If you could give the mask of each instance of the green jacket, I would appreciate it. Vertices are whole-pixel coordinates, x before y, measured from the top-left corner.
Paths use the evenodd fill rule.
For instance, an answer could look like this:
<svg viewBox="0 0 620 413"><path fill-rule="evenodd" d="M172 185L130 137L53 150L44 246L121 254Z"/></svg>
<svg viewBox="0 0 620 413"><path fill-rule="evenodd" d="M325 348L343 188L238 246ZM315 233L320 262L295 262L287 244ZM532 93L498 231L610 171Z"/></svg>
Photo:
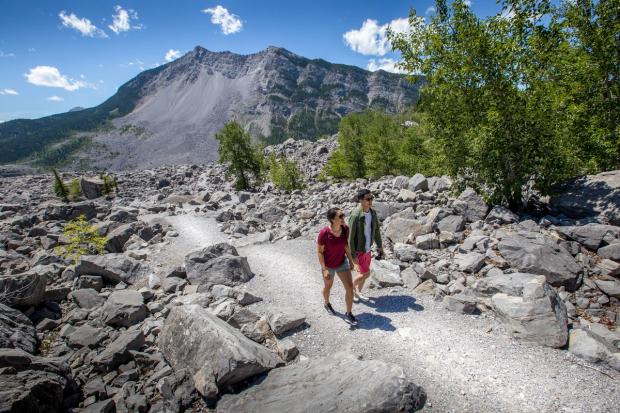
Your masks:
<svg viewBox="0 0 620 413"><path fill-rule="evenodd" d="M349 220L349 244L352 254L359 252L366 252L365 246L366 242L364 229L365 227L365 216L361 208L362 207L356 207L351 213ZM372 216L371 229L372 238L371 245L375 242L378 248L382 248L382 240L380 235L378 218L375 210L371 208L370 211Z"/></svg>

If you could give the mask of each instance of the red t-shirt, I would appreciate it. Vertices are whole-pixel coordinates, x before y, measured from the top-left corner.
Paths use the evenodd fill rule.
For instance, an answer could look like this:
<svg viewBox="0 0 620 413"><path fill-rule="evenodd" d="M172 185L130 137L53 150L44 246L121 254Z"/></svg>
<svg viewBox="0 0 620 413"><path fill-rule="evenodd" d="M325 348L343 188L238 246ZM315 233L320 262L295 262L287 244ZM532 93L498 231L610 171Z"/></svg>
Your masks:
<svg viewBox="0 0 620 413"><path fill-rule="evenodd" d="M338 238L334 235L329 226L322 228L319 233L317 240L318 245L325 246L324 253L325 265L329 268L338 268L343 264L345 257L345 249L348 242L348 236L349 230L347 226L343 224L341 234Z"/></svg>

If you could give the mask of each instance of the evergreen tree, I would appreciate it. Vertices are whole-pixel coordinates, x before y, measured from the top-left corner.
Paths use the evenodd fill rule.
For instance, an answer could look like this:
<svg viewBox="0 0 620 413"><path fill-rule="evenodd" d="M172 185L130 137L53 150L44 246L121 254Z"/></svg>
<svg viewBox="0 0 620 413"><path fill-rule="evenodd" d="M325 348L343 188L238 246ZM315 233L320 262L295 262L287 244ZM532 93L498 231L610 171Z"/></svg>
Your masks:
<svg viewBox="0 0 620 413"><path fill-rule="evenodd" d="M227 165L227 175L236 177L235 187L239 190L249 189L261 183L264 166L264 156L261 147L252 143L251 136L237 123L233 121L226 124L215 136L216 139L219 143L219 161Z"/></svg>
<svg viewBox="0 0 620 413"><path fill-rule="evenodd" d="M60 197L65 201L67 201L67 196L68 198L69 191L67 187L60 176L58 172L54 167L52 170L54 177L54 184L53 189L56 196Z"/></svg>

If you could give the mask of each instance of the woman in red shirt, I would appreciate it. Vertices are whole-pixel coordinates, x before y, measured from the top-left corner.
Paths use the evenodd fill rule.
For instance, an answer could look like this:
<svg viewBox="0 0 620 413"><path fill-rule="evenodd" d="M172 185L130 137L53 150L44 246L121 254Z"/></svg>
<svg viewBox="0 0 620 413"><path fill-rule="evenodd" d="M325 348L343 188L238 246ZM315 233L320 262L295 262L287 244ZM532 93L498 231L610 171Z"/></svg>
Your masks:
<svg viewBox="0 0 620 413"><path fill-rule="evenodd" d="M357 321L352 313L353 290L352 277L351 271L354 269L354 262L350 250L348 242L349 228L345 225L344 214L340 208L332 208L327 211L326 215L331 224L321 229L317 239L317 254L322 270L324 285L323 292L324 302L324 306L327 312L333 315L336 314L329 301L330 291L333 285L334 276L336 273L344 285L345 291L345 300L346 306L345 321L352 325L356 325Z"/></svg>

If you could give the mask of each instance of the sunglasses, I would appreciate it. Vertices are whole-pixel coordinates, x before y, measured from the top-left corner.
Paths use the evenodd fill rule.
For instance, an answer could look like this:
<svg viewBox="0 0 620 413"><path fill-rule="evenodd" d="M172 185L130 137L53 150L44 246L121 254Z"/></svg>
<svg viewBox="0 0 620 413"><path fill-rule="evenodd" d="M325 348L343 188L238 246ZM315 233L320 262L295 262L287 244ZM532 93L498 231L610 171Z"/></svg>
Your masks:
<svg viewBox="0 0 620 413"><path fill-rule="evenodd" d="M339 217L337 218L344 219L345 215L344 214L340 214L336 216Z"/></svg>

